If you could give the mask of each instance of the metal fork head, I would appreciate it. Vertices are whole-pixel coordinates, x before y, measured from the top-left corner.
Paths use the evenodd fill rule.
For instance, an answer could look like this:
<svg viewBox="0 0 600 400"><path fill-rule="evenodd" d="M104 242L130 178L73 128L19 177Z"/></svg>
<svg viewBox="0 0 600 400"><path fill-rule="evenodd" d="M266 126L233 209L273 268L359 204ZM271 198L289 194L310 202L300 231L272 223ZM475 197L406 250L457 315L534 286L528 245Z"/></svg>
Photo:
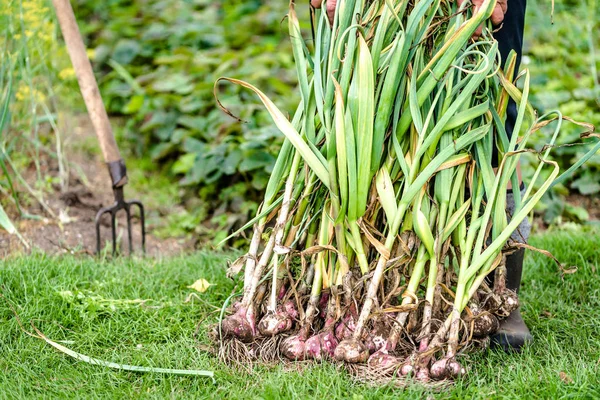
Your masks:
<svg viewBox="0 0 600 400"><path fill-rule="evenodd" d="M133 254L132 235L132 231L131 210L132 206L137 206L139 209L141 228L141 243L142 251L145 252L145 223L144 208L141 202L137 200L125 201L124 199L123 186L114 188L113 189L115 200L114 205L101 208L98 212L95 219L96 237L96 251L98 255L101 250L101 238L100 225L101 219L104 214L109 214L111 219L112 253L115 256L117 245L116 240L116 216L119 211L124 210L126 215L129 254Z"/></svg>

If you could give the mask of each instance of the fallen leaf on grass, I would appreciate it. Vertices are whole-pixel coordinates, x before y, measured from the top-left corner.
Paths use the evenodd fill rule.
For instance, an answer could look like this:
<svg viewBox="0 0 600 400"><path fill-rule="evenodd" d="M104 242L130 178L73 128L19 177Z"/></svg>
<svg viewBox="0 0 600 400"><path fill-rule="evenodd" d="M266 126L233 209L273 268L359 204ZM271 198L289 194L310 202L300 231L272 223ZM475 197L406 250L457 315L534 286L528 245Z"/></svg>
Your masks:
<svg viewBox="0 0 600 400"><path fill-rule="evenodd" d="M214 284L209 283L206 279L202 278L194 282L192 285L188 286L188 288L193 289L201 293L204 293L210 286L214 286Z"/></svg>
<svg viewBox="0 0 600 400"><path fill-rule="evenodd" d="M559 374L559 376L562 382L566 384L571 384L573 383L573 379L568 375L564 372L562 370Z"/></svg>

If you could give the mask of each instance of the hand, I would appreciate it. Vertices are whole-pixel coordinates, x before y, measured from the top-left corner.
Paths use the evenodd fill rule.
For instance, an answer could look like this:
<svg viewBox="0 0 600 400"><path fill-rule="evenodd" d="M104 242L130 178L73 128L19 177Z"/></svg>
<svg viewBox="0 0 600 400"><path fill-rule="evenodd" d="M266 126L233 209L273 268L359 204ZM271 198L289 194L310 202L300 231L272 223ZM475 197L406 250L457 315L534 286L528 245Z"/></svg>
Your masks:
<svg viewBox="0 0 600 400"><path fill-rule="evenodd" d="M505 15L507 11L507 0L498 0L490 18L491 21L494 26L499 26L503 21ZM482 4L483 4L484 0L471 0L474 7L473 13L478 11ZM475 31L474 37L479 37L482 32L482 25ZM457 0L459 6L463 4L467 0Z"/></svg>
<svg viewBox="0 0 600 400"><path fill-rule="evenodd" d="M335 13L336 8L337 0L326 0L326 9L329 20L332 25ZM316 8L321 8L322 2L324 1L320 0L311 0L311 5Z"/></svg>
<svg viewBox="0 0 600 400"><path fill-rule="evenodd" d="M505 14L507 10L507 0L497 0L496 6L492 13L490 20L491 20L494 26L498 26L503 22ZM330 22L333 23L337 0L326 0L326 9ZM478 8L483 4L484 0L471 0L474 6L474 12L477 12ZM312 6L316 8L321 8L323 0L311 0ZM476 37L480 36L482 32L482 27L480 26L477 30L474 35ZM463 3L467 0L457 0L460 7Z"/></svg>

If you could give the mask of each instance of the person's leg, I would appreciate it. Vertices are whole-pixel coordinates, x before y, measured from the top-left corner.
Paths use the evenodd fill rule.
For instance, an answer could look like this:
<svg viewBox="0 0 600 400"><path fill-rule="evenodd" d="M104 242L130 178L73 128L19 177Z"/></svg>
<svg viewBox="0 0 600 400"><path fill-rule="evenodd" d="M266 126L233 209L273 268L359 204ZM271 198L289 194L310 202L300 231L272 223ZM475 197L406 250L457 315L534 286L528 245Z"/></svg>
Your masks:
<svg viewBox="0 0 600 400"><path fill-rule="evenodd" d="M508 7L503 26L494 35L499 43L499 48L503 62L512 49L517 53L517 70L521 62L526 0L508 0ZM500 347L506 351L519 350L533 339L529 330L522 319L519 309L516 309L508 318L501 322L498 332L492 336L492 345ZM506 258L506 288L519 292L521 281L523 266L524 249L520 249ZM526 218L511 237L516 242L527 243L531 226ZM506 127L508 135L512 135L517 115L516 103L510 100L507 111ZM514 199L511 191L507 196L507 211L510 218L514 209ZM524 188L512 188L517 191Z"/></svg>
<svg viewBox="0 0 600 400"><path fill-rule="evenodd" d="M508 6L503 23L500 29L493 34L498 42L500 52L502 59L502 65L504 68L504 62L513 49L516 53L516 65L517 71L520 65L522 56L523 39L526 7L526 0L508 0ZM517 115L517 108L514 101L510 99L507 111L506 129L508 134L511 135Z"/></svg>
<svg viewBox="0 0 600 400"><path fill-rule="evenodd" d="M504 320L500 322L500 326L498 330L491 338L492 347L499 347L508 352L513 351L520 351L523 346L531 342L533 338L528 328L522 318L519 308L514 311ZM520 290L525 249L521 248L506 257L506 288L512 290L518 294ZM511 236L511 240L522 243L527 243L530 234L531 226L527 218L526 218ZM512 191L507 194L507 212L509 216L512 216L514 209L514 200ZM521 194L523 195L525 190L522 185Z"/></svg>

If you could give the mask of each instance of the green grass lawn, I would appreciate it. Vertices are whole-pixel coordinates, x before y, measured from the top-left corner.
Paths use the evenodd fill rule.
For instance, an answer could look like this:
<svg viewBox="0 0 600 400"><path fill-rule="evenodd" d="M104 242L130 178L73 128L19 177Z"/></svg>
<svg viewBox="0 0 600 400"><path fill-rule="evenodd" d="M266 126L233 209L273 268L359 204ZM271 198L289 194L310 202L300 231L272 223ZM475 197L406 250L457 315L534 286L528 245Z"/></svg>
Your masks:
<svg viewBox="0 0 600 400"><path fill-rule="evenodd" d="M524 315L536 339L535 344L518 356L491 351L464 360L470 371L467 377L441 393L432 392L415 385L402 389L387 387L374 388L357 383L340 368L328 363L311 366L303 371L287 371L282 367L256 367L252 373L227 368L212 356L198 348L198 343L207 343L205 326L218 318L218 308L232 290L232 284L225 276L225 261L233 255L203 252L179 258L157 261L148 259L105 261L89 258L68 257L54 258L39 254L0 261L0 286L5 299L0 299L0 398L125 398L141 396L145 398L225 398L229 399L320 398L349 398L353 399L393 397L422 398L430 394L442 398L600 398L600 282L597 268L600 263L600 232L587 231L547 233L533 238L532 244L549 250L567 265L578 265L578 272L561 278L556 266L551 260L530 252L526 259L527 267L522 294ZM26 323L33 321L48 337L84 354L105 360L129 364L172 368L209 369L215 372L216 384L205 378L116 371L79 362L59 352L45 343L22 332L6 300L11 303ZM185 301L192 290L186 287L201 277L216 285L197 298ZM146 299L142 304L129 300Z"/></svg>

